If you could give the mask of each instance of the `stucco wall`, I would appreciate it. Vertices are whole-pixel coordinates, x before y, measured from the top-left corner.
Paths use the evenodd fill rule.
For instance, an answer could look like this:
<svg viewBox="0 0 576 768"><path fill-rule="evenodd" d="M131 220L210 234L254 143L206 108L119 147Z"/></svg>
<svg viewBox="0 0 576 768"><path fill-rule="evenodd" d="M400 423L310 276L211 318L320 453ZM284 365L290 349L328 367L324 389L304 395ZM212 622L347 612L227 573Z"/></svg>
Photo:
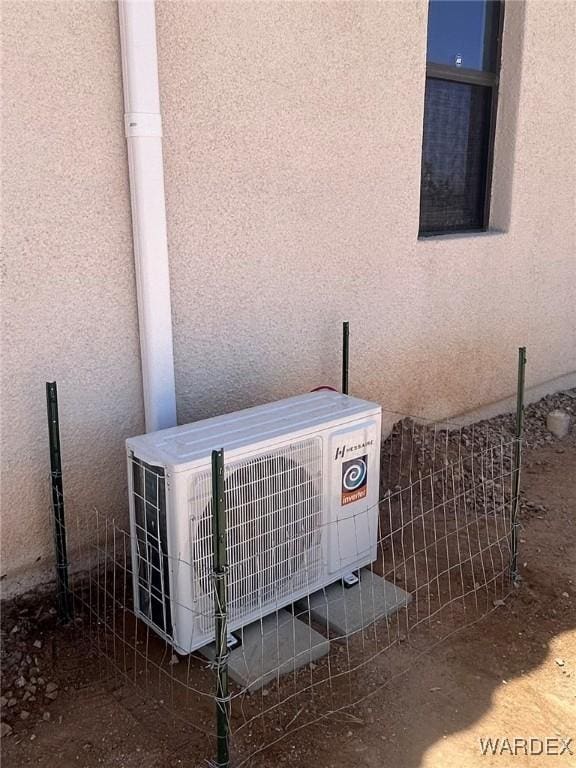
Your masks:
<svg viewBox="0 0 576 768"><path fill-rule="evenodd" d="M493 224L500 233L422 240L417 239L427 12L426 0L391 2L184 2L161 0L157 12L179 421L183 422L309 390L318 384L338 384L341 320L352 321L351 390L391 408L432 417L463 412L508 396L514 388L517 345L528 345L528 384L554 388L554 378L576 371L574 328L576 154L574 2L508 1L494 179ZM67 495L74 510L126 509L122 439L143 430L138 342L122 108L117 13L113 2L4 3L3 167L4 179L4 294L2 346L2 571L10 584L23 585L37 559L50 563L44 380L56 378L60 386Z"/></svg>
<svg viewBox="0 0 576 768"><path fill-rule="evenodd" d="M178 3L170 1L157 4L163 110L179 418L186 421L339 381L340 321L352 321L352 391L398 409L432 416L457 413L506 396L514 390L517 345L529 347L529 384L535 384L575 370L574 313L575 188L574 3L536 0L508 3L494 182L494 225L506 233L419 241L417 237L427 15L426 0L359 3Z"/></svg>
<svg viewBox="0 0 576 768"><path fill-rule="evenodd" d="M116 3L110 2L29 2L3 3L2 171L3 175L2 360L2 485L2 572L7 593L53 573L48 484L49 469L44 382L55 378L59 387L66 495L72 520L78 510L90 515L92 507L123 512L126 501L123 438L143 430L142 402L122 100Z"/></svg>

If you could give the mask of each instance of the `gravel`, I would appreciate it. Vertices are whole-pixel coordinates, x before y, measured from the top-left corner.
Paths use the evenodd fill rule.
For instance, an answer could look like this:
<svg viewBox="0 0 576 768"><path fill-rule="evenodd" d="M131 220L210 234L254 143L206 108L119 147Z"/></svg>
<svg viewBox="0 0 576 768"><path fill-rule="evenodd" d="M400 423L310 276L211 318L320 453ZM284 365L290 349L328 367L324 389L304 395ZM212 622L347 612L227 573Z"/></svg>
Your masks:
<svg viewBox="0 0 576 768"><path fill-rule="evenodd" d="M570 416L571 426L569 433L563 440L576 441L576 388L548 396L536 402L526 406L524 412L524 428L523 432L524 444L527 448L534 448L549 444L561 444L562 440L555 437L549 430L546 423L549 414L556 410L562 411ZM479 425L488 425L498 431L506 433L512 438L515 432L515 414L506 414L481 423Z"/></svg>
<svg viewBox="0 0 576 768"><path fill-rule="evenodd" d="M515 414L506 414L463 427L455 427L453 423L430 425L405 419L395 425L391 434L382 445L381 497L390 499L393 506L401 500L410 501L402 497L419 477L425 504L433 498L437 504L441 499L448 500L465 490L467 503L490 514L506 508L512 498L513 457L516 422ZM530 449L550 445L561 453L568 442L576 442L576 389L549 396L524 408L523 447ZM550 413L559 410L568 415L572 426L568 434L560 439L547 429L547 418ZM520 491L519 512L543 517L547 512L547 505L524 500Z"/></svg>
<svg viewBox="0 0 576 768"><path fill-rule="evenodd" d="M44 596L39 604L37 595L31 594L3 604L3 624L0 633L1 642L0 661L2 668L2 695L0 699L2 710L2 735L9 735L13 732L18 733L23 727L28 728L43 717L43 712L58 693L58 685L53 682L45 683L49 679L53 661L45 650L44 634L50 635L56 629L56 611L47 605ZM50 696L48 701L43 701L44 686L50 686Z"/></svg>

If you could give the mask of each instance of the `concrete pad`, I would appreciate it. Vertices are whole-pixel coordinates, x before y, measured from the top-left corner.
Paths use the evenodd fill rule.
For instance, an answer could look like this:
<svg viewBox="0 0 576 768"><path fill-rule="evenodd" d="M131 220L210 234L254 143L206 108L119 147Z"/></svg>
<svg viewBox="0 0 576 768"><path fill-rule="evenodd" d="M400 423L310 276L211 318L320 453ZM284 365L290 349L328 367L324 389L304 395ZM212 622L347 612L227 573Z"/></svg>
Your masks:
<svg viewBox="0 0 576 768"><path fill-rule="evenodd" d="M329 652L330 644L327 639L286 610L282 610L233 633L242 639L242 645L230 652L228 669L231 679L251 693L273 681L322 657ZM214 659L214 643L200 649L200 653L210 660Z"/></svg>
<svg viewBox="0 0 576 768"><path fill-rule="evenodd" d="M362 570L359 584L346 589L339 581L295 603L296 615L310 614L311 619L332 636L347 636L367 627L376 621L393 614L410 603L412 598L410 594L369 570Z"/></svg>

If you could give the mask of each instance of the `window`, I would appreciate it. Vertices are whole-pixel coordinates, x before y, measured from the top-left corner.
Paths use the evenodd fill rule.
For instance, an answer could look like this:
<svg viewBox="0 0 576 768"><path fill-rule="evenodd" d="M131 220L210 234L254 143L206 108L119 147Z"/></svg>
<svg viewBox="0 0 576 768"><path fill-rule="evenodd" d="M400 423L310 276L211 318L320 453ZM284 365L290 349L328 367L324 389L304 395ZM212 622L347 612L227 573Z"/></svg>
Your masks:
<svg viewBox="0 0 576 768"><path fill-rule="evenodd" d="M496 0L429 0L427 56L420 206L420 236L462 231L484 230L488 227L493 148L497 100L501 32L503 17L503 2Z"/></svg>

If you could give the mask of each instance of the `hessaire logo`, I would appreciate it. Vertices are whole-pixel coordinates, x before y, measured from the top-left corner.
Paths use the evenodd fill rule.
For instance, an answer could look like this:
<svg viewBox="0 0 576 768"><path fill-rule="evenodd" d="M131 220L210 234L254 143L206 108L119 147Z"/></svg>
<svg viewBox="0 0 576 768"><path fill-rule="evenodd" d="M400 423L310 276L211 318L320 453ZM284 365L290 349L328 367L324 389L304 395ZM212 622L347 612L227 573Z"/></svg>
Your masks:
<svg viewBox="0 0 576 768"><path fill-rule="evenodd" d="M343 506L354 502L364 498L367 494L368 457L365 455L342 463L342 476L341 503Z"/></svg>
<svg viewBox="0 0 576 768"><path fill-rule="evenodd" d="M368 440L364 442L351 445L347 445L345 444L336 448L334 460L338 460L340 458L344 458L346 454L360 450L368 447L374 444L374 440Z"/></svg>

